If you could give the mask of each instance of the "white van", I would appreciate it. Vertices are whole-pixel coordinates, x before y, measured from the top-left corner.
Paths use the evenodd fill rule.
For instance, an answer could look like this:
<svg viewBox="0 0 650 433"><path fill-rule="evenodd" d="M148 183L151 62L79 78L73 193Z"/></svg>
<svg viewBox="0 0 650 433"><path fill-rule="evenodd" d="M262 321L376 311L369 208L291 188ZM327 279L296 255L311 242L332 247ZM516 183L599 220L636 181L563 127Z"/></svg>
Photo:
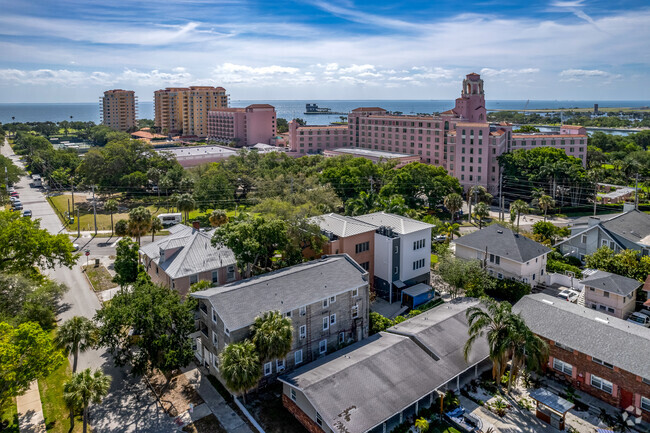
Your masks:
<svg viewBox="0 0 650 433"><path fill-rule="evenodd" d="M169 226L181 223L182 221L182 217L181 213L169 213L165 214L160 214L157 216L161 222L163 226Z"/></svg>
<svg viewBox="0 0 650 433"><path fill-rule="evenodd" d="M42 181L41 176L37 174L33 174L31 177L32 179L32 183L34 187L41 187L42 185Z"/></svg>

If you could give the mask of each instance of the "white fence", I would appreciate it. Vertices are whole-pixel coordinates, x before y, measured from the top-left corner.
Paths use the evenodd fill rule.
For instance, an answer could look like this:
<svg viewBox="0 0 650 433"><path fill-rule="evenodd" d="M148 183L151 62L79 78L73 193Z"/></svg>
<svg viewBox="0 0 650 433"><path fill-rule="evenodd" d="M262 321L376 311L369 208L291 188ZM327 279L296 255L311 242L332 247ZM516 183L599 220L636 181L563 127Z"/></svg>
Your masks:
<svg viewBox="0 0 650 433"><path fill-rule="evenodd" d="M576 290L581 291L584 289L584 285L580 283L581 278L579 277L562 274L554 273L546 273L546 284L550 286L556 284L558 285L576 289Z"/></svg>

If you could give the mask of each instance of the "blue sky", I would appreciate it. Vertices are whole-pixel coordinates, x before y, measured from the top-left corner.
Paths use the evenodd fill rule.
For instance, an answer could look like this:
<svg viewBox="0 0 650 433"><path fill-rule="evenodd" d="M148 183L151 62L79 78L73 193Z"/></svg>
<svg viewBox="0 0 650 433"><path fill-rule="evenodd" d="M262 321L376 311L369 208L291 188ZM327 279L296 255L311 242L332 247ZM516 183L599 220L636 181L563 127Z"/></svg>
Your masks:
<svg viewBox="0 0 650 433"><path fill-rule="evenodd" d="M650 4L645 0L596 1L582 0L523 1L463 1L305 0L299 1L169 0L0 0L0 102L94 102L106 88L133 88L141 101L151 101L153 90L169 86L222 85L234 99L450 99L459 95L461 78L469 72L482 73L489 99L529 99L650 100Z"/></svg>

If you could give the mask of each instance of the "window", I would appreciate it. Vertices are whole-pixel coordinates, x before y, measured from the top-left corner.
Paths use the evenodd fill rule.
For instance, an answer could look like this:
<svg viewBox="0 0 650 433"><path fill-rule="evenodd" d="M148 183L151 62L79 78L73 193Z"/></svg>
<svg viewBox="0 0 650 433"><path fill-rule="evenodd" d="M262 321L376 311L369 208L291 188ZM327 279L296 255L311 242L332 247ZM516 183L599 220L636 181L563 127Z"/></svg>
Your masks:
<svg viewBox="0 0 650 433"><path fill-rule="evenodd" d="M328 303L328 299L324 299L322 302L322 308L327 308L329 304Z"/></svg>
<svg viewBox="0 0 650 433"><path fill-rule="evenodd" d="M323 318L323 329L324 331L329 329L329 316L328 318L327 316Z"/></svg>
<svg viewBox="0 0 650 433"><path fill-rule="evenodd" d="M299 338L302 339L306 338L306 325L301 325L299 329Z"/></svg>
<svg viewBox="0 0 650 433"><path fill-rule="evenodd" d="M331 298L330 296L329 303L331 304L336 302L336 296L332 296Z"/></svg>
<svg viewBox="0 0 650 433"><path fill-rule="evenodd" d="M361 263L360 265L365 271L369 271L369 262L363 262L365 263Z"/></svg>
<svg viewBox="0 0 650 433"><path fill-rule="evenodd" d="M319 344L319 354L323 354L327 352L327 340L321 340Z"/></svg>
<svg viewBox="0 0 650 433"><path fill-rule="evenodd" d="M613 365L597 358L593 357L592 356L592 361L596 363L604 366L608 368L613 369Z"/></svg>
<svg viewBox="0 0 650 433"><path fill-rule="evenodd" d="M336 314L332 314L331 316L330 314L330 326L336 324Z"/></svg>
<svg viewBox="0 0 650 433"><path fill-rule="evenodd" d="M413 263L413 270L419 269L424 267L425 263L425 259L421 259L414 262Z"/></svg>
<svg viewBox="0 0 650 433"><path fill-rule="evenodd" d="M641 399L641 405L640 405L643 410L650 411L650 398L647 398L642 396Z"/></svg>
<svg viewBox="0 0 650 433"><path fill-rule="evenodd" d="M359 309L358 305L354 305L351 310L352 316L352 318L356 318L358 317L358 313Z"/></svg>
<svg viewBox="0 0 650 433"><path fill-rule="evenodd" d="M398 254L399 252L399 246L396 245L394 248L394 254Z"/></svg>
<svg viewBox="0 0 650 433"><path fill-rule="evenodd" d="M235 266L233 265L227 267L227 281L231 281L235 279Z"/></svg>
<svg viewBox="0 0 650 433"><path fill-rule="evenodd" d="M217 284L218 282L218 271L212 271L212 282L213 284Z"/></svg>
<svg viewBox="0 0 650 433"><path fill-rule="evenodd" d="M353 289L352 292L352 297L357 297L358 295L358 289Z"/></svg>
<svg viewBox="0 0 650 433"><path fill-rule="evenodd" d="M299 312L300 316L305 316L306 314L306 308L305 306L301 306Z"/></svg>
<svg viewBox="0 0 650 433"><path fill-rule="evenodd" d="M211 309L212 315L212 321L215 323L217 323L217 318L216 311L213 309Z"/></svg>
<svg viewBox="0 0 650 433"><path fill-rule="evenodd" d="M214 368L218 368L218 356L212 356L212 361Z"/></svg>
<svg viewBox="0 0 650 433"><path fill-rule="evenodd" d="M608 241L604 239L601 242L601 246L606 246L608 245Z"/></svg>
<svg viewBox="0 0 650 433"><path fill-rule="evenodd" d="M216 332L212 331L212 342L215 347L218 347L218 337Z"/></svg>
<svg viewBox="0 0 650 433"><path fill-rule="evenodd" d="M358 254L369 250L369 241L361 243L355 245L355 253Z"/></svg>
<svg viewBox="0 0 650 433"><path fill-rule="evenodd" d="M572 369L573 369L572 365L564 362L556 358L554 358L553 363L553 368L563 373L568 375L572 375Z"/></svg>
<svg viewBox="0 0 650 433"><path fill-rule="evenodd" d="M340 332L339 335L338 342L339 344L343 344L345 340L345 332Z"/></svg>
<svg viewBox="0 0 650 433"><path fill-rule="evenodd" d="M272 373L272 363L270 362L268 362L264 364L264 375L267 376L271 375Z"/></svg>
<svg viewBox="0 0 650 433"><path fill-rule="evenodd" d="M297 400L296 393L295 389L291 388L290 390L290 394L291 400L293 400L295 402Z"/></svg>
<svg viewBox="0 0 650 433"><path fill-rule="evenodd" d="M650 379L648 378L643 377L642 380L643 383L648 384L650 385Z"/></svg>
<svg viewBox="0 0 650 433"><path fill-rule="evenodd" d="M586 244L587 242L587 237L586 235L582 235L581 238L581 243Z"/></svg>
<svg viewBox="0 0 650 433"><path fill-rule="evenodd" d="M279 372L284 371L285 367L285 360L283 359L281 359L276 360L276 371Z"/></svg>
<svg viewBox="0 0 650 433"><path fill-rule="evenodd" d="M316 423L320 426L322 427L323 425L323 421L321 416L317 411L316 413Z"/></svg>
<svg viewBox="0 0 650 433"><path fill-rule="evenodd" d="M613 385L612 383L592 374L591 377L590 381L592 386L610 394L612 393L613 389Z"/></svg>
<svg viewBox="0 0 650 433"><path fill-rule="evenodd" d="M198 282L198 274L193 274L195 275L190 275L190 285L194 284Z"/></svg>
<svg viewBox="0 0 650 433"><path fill-rule="evenodd" d="M555 342L555 346L564 350L571 352L573 352L573 348L570 347L557 342Z"/></svg>
<svg viewBox="0 0 650 433"><path fill-rule="evenodd" d="M420 239L422 240L414 241L413 244L413 250L417 250L425 247L425 239Z"/></svg>
<svg viewBox="0 0 650 433"><path fill-rule="evenodd" d="M302 363L302 349L298 350L294 353L294 362L295 364L299 364Z"/></svg>
<svg viewBox="0 0 650 433"><path fill-rule="evenodd" d="M603 295L605 298L609 298L609 292L603 291Z"/></svg>

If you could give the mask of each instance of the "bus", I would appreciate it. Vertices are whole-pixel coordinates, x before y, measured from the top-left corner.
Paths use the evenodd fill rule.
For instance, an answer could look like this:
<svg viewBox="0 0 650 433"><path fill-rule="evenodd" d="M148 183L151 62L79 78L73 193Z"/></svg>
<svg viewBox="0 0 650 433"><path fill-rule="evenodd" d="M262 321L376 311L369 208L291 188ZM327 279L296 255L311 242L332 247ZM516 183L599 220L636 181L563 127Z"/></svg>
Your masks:
<svg viewBox="0 0 650 433"><path fill-rule="evenodd" d="M181 223L182 221L182 217L181 213L168 213L166 214L160 214L157 216L158 218L161 222L164 227L169 226Z"/></svg>

